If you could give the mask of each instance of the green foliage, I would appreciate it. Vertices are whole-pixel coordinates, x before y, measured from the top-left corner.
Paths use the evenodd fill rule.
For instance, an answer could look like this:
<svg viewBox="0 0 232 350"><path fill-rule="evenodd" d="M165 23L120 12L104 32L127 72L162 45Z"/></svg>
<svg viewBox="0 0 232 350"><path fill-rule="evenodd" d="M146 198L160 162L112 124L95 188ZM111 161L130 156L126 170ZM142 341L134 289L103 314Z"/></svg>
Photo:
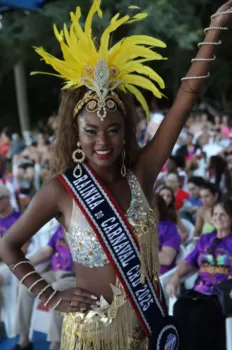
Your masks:
<svg viewBox="0 0 232 350"><path fill-rule="evenodd" d="M27 78L31 116L34 121L40 118L46 117L56 110L61 80L55 78L43 76L29 77L30 70L50 70L33 51L32 46L42 46L55 55L60 55L59 47L53 34L52 24L56 23L60 29L65 21L69 25L69 13L74 10L77 5L81 6L84 16L88 11L92 0L54 0L46 5L41 11L32 13L20 11L14 11L4 14L0 31L0 96L1 114L6 118L17 115L14 89L13 68L14 64L20 60L25 63ZM210 16L224 1L217 1L205 0L134 0L133 4L139 6L149 13L149 17L145 20L132 26L125 26L116 33L112 39L113 42L122 36L134 33L143 33L157 37L167 42L167 49L161 51L167 57L167 61L155 63L154 68L164 76L167 88L165 94L169 99L164 99L163 104L168 104L172 102L180 83L180 78L185 74L189 67L191 58L195 55L198 41L203 37L203 28L208 25ZM231 58L232 54L232 43L228 32L224 38L224 44L220 47L217 60L214 66L212 76L205 87L200 100L211 104L216 108L225 112L229 112L232 106L230 98L232 91L232 85L230 77L232 76ZM103 24L107 23L110 17L118 11L123 12L131 4L131 0L102 0L102 7L104 11ZM99 35L104 27L100 21L96 20L94 24L95 33Z"/></svg>

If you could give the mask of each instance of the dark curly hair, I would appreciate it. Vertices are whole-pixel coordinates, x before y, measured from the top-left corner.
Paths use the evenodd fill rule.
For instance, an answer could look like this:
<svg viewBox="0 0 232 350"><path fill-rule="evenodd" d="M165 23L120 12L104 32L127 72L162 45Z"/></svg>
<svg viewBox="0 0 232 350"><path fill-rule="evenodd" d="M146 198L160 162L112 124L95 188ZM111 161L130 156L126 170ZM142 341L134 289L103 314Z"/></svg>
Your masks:
<svg viewBox="0 0 232 350"><path fill-rule="evenodd" d="M73 118L73 112L76 105L80 99L82 99L87 90L84 86L77 89L69 89L62 91L60 104L58 112L58 127L56 133L56 138L51 159L50 174L49 178L52 178L63 173L66 169L75 165L72 158L73 151L77 148L78 136L77 120ZM118 96L124 104L126 109L126 116L124 120L125 124L125 148L126 156L125 163L127 168L130 168L135 162L138 155L138 148L136 136L136 111L133 98L131 94L117 91Z"/></svg>

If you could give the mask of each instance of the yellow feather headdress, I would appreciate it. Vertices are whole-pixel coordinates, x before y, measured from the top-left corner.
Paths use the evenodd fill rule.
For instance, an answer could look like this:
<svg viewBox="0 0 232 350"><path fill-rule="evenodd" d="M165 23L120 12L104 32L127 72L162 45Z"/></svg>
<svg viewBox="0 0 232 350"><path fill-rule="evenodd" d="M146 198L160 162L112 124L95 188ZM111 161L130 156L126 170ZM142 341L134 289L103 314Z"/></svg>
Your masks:
<svg viewBox="0 0 232 350"><path fill-rule="evenodd" d="M101 0L93 0L93 3L86 19L84 30L80 25L81 11L80 7L76 7L76 12L70 14L71 18L71 25L69 31L64 23L63 31L58 31L56 25L54 25L54 33L60 44L63 55L63 61L47 53L42 47L34 49L44 59L46 63L52 66L59 74L55 74L42 72L34 72L31 74L47 74L57 76L65 80L64 89L69 88L78 88L85 85L89 91L82 100L78 102L73 115L76 115L86 103L89 111L97 111L98 116L103 120L106 115L106 109L113 109L118 105L124 113L125 107L118 97L114 90L117 88L124 92L128 91L133 94L142 106L149 119L149 109L146 101L139 88L143 88L149 90L158 98L162 97L160 90L165 87L163 79L153 70L149 67L143 64L149 61L164 59L161 55L153 51L153 47L166 48L165 43L152 37L144 35L134 35L124 38L110 48L109 47L109 42L111 34L117 29L124 24L130 24L144 19L148 15L145 13L138 13L133 16L127 15L121 18L119 12L112 18L110 23L101 36L99 48L96 46L92 36L92 24L93 16L97 13L100 18L102 18L102 12L100 8ZM129 9L138 9L138 6L130 6ZM159 88L153 83L158 83Z"/></svg>

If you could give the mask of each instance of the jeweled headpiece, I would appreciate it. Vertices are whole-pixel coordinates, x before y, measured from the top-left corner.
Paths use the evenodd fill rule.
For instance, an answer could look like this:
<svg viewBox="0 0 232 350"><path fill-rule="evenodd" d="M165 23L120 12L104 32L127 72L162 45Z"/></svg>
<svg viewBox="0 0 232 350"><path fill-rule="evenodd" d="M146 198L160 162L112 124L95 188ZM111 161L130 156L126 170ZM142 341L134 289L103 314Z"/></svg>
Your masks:
<svg viewBox="0 0 232 350"><path fill-rule="evenodd" d="M124 38L110 48L109 47L110 35L123 24L129 24L144 19L148 15L145 13L138 13L132 17L128 15L121 18L119 13L112 18L110 24L102 34L99 47L95 44L95 40L92 37L92 24L93 16L97 13L102 19L102 12L100 8L101 0L94 0L87 17L84 29L80 26L81 10L78 6L75 14L71 12L71 24L69 32L65 23L63 30L59 32L54 24L54 32L56 37L60 44L63 55L63 60L58 59L48 53L42 48L35 48L35 51L44 59L46 63L52 66L59 74L46 73L42 72L35 72L32 74L48 74L57 76L65 80L64 90L71 87L78 88L82 86L86 86L88 90L83 99L78 102L74 110L75 117L85 105L88 111L95 112L103 120L107 114L107 110L114 110L118 107L125 114L126 112L124 104L119 98L115 90L119 89L124 92L130 91L136 98L142 106L149 118L149 109L146 100L138 87L150 90L157 98L161 98L162 94L154 83L158 84L159 88L163 89L165 85L163 80L154 70L143 64L149 61L164 59L161 55L151 50L154 46L164 48L167 46L162 41L146 35L134 35ZM129 9L140 9L135 6L130 6Z"/></svg>

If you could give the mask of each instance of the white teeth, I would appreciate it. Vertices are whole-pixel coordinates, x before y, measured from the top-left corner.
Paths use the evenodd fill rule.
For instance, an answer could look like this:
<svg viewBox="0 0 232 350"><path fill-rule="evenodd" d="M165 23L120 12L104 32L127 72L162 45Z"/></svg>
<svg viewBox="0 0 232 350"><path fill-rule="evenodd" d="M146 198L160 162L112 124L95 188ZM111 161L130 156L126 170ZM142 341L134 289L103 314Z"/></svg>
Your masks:
<svg viewBox="0 0 232 350"><path fill-rule="evenodd" d="M96 153L100 155L104 155L110 153L111 151L112 150L108 150L104 151L95 151Z"/></svg>

